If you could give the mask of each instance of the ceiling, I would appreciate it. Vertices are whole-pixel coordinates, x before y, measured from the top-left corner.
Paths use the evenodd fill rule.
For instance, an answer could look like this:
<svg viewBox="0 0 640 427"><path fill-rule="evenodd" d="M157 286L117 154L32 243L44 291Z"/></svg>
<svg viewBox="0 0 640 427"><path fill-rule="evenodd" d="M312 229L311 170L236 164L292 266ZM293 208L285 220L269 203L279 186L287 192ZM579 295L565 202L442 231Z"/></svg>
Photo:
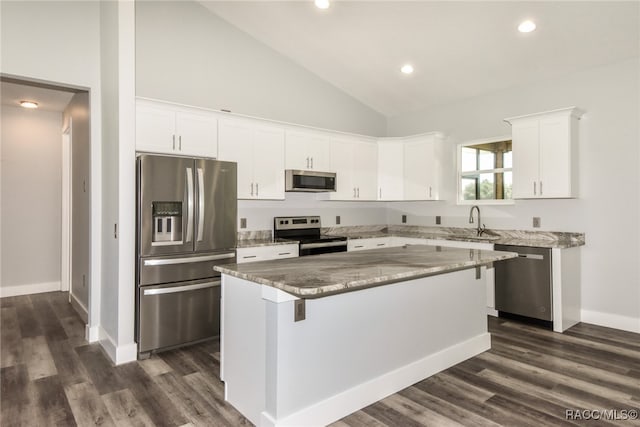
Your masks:
<svg viewBox="0 0 640 427"><path fill-rule="evenodd" d="M334 1L328 10L317 9L311 0L289 1L202 1L203 5L222 18L377 111L389 117L559 76L580 70L640 56L640 2L584 1L514 2L404 1ZM530 34L519 33L516 28L525 19L535 20L538 29ZM400 73L399 68L408 61L415 66L415 71L410 77Z"/></svg>
<svg viewBox="0 0 640 427"><path fill-rule="evenodd" d="M73 96L74 92L58 90L34 86L11 82L2 81L0 84L0 97L2 106L10 106L19 107L22 100L34 101L38 103L38 110L56 112L63 112L66 107Z"/></svg>

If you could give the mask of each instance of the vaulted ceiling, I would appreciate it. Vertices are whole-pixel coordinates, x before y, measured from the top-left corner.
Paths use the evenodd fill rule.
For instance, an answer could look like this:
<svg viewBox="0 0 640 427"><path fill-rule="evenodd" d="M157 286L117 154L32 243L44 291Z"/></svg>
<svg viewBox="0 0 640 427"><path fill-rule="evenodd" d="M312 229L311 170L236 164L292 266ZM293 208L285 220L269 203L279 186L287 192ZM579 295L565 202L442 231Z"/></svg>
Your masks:
<svg viewBox="0 0 640 427"><path fill-rule="evenodd" d="M640 3L636 1L619 2L609 1L509 1L490 2L482 1L333 1L329 10L318 10L311 0L289 1L210 1L202 0L202 4L220 17L379 112L390 117L558 76L640 55ZM538 30L527 34L517 32L518 23L528 18L536 22ZM410 62L416 71L410 76L400 74L400 66Z"/></svg>

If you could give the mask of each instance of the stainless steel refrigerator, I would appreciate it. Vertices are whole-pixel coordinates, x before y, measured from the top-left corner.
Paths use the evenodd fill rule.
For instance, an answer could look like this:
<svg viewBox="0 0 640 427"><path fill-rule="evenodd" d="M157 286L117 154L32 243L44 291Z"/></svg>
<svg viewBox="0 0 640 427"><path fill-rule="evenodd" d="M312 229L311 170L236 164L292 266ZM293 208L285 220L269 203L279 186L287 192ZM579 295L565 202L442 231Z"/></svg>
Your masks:
<svg viewBox="0 0 640 427"><path fill-rule="evenodd" d="M212 269L217 264L236 262L237 170L236 163L206 159L148 155L144 154L137 157L137 203L136 333L139 359L148 357L152 351L167 349L208 339L220 334L220 275Z"/></svg>

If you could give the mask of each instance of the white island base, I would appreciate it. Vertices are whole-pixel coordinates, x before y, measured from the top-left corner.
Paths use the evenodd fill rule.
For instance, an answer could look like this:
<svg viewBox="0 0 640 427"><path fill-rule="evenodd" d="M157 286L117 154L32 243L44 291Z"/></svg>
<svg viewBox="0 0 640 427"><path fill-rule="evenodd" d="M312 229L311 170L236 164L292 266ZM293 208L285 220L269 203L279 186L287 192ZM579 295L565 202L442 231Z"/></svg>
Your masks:
<svg viewBox="0 0 640 427"><path fill-rule="evenodd" d="M476 268L458 271L313 299L305 299L306 319L294 323L294 303L298 298L275 288L226 275L222 276L221 376L225 384L225 398L253 423L259 426L309 426L326 425L432 375L489 349L491 340L487 330L484 280L476 278Z"/></svg>

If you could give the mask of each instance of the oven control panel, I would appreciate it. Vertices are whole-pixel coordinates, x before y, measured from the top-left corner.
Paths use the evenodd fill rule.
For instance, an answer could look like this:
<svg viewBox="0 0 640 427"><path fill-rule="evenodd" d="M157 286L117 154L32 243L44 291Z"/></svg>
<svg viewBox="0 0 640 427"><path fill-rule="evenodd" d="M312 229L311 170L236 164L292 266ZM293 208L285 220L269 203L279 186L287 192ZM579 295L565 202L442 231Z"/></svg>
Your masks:
<svg viewBox="0 0 640 427"><path fill-rule="evenodd" d="M315 228L320 228L320 216L307 216L303 217L274 217L274 228L277 230L302 229Z"/></svg>

